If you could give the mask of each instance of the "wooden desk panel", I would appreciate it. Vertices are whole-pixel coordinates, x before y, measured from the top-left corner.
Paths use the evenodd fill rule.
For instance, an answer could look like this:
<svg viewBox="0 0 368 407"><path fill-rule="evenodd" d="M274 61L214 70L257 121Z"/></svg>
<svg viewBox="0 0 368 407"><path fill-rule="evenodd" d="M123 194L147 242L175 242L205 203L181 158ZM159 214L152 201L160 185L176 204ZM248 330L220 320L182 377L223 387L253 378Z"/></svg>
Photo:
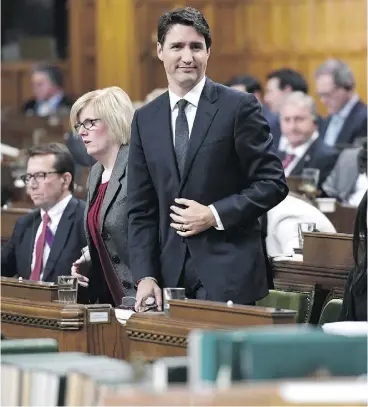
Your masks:
<svg viewBox="0 0 368 407"><path fill-rule="evenodd" d="M61 351L80 351L98 355L103 355L123 359L127 357L128 343L125 331L115 317L114 312L110 305L89 305L73 304L69 305L52 302L44 302L15 298L1 297L1 306L2 332L6 338L38 338L45 337L57 339ZM93 322L94 318L103 315L107 317L107 322Z"/></svg>

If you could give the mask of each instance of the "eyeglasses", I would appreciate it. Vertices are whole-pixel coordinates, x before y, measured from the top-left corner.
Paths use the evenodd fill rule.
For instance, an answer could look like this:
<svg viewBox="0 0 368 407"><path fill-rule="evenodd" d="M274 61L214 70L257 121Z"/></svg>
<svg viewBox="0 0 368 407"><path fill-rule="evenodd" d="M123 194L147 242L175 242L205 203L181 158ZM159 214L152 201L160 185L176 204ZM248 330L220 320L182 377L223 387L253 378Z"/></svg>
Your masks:
<svg viewBox="0 0 368 407"><path fill-rule="evenodd" d="M78 133L82 125L86 130L91 130L94 126L96 122L102 120L98 118L95 119L87 119L82 122L79 122L74 125L74 128L77 133Z"/></svg>
<svg viewBox="0 0 368 407"><path fill-rule="evenodd" d="M47 172L37 172L33 174L29 173L25 174L20 177L23 182L27 185L29 184L32 178L38 183L42 182L46 179L47 175L52 174L59 174L62 172L56 171L51 171Z"/></svg>
<svg viewBox="0 0 368 407"><path fill-rule="evenodd" d="M122 298L122 304L119 306L117 308L135 311L136 298L131 296L127 296ZM145 304L142 312L152 311L157 310L157 305L153 296L149 295L151 296L144 297L142 300L142 304Z"/></svg>

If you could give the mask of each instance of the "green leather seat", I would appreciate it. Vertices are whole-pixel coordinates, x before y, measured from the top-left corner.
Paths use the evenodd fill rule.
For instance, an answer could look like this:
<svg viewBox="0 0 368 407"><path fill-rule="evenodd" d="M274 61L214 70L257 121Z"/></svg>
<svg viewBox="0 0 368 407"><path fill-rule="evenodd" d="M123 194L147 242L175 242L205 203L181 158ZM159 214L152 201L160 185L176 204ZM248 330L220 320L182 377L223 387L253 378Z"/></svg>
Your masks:
<svg viewBox="0 0 368 407"><path fill-rule="evenodd" d="M343 300L338 298L334 298L327 302L325 306L323 308L320 317L319 321L319 325L321 326L326 323L330 323L339 321L339 316L341 311Z"/></svg>
<svg viewBox="0 0 368 407"><path fill-rule="evenodd" d="M273 308L294 310L297 311L297 323L308 323L310 319L314 298L314 290L313 288L307 291L302 291L298 292L291 289L285 288L278 288L274 290L269 290L269 295L261 300L257 301L256 305L265 307L269 307Z"/></svg>

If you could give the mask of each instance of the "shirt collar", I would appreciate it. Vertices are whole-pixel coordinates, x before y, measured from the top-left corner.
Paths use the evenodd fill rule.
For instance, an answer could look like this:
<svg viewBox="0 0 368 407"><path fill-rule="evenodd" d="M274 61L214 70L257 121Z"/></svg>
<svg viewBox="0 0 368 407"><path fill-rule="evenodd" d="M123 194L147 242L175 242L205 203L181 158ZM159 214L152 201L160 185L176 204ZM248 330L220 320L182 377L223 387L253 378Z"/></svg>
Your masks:
<svg viewBox="0 0 368 407"><path fill-rule="evenodd" d="M58 217L62 214L69 203L72 197L72 194L70 194L57 203L48 211L47 212L50 218L52 224L53 219L57 218ZM41 210L41 218L43 218L43 217L46 212L42 208Z"/></svg>
<svg viewBox="0 0 368 407"><path fill-rule="evenodd" d="M295 155L298 158L302 157L308 149L319 136L319 134L316 130L312 135L309 140L308 140L304 143L294 148L288 143L285 149L286 153Z"/></svg>
<svg viewBox="0 0 368 407"><path fill-rule="evenodd" d="M336 115L342 118L342 119L346 119L355 105L359 100L359 98L357 94L354 94L350 99L344 106Z"/></svg>
<svg viewBox="0 0 368 407"><path fill-rule="evenodd" d="M186 100L187 101L192 105L196 107L198 107L199 102L206 80L206 76L204 76L184 97L180 97L175 94L172 90L168 89L170 102L171 111L173 111L176 106L178 101L182 99Z"/></svg>

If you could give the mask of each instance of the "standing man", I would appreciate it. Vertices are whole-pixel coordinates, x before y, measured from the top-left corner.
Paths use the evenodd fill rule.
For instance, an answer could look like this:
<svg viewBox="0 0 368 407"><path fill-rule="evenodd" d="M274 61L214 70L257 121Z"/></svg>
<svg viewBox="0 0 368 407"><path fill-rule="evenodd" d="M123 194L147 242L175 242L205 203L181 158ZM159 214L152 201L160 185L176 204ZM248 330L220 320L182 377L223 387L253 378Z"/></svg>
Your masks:
<svg viewBox="0 0 368 407"><path fill-rule="evenodd" d="M265 261L258 218L285 198L288 192L281 163L271 150L272 140L267 123L261 112L261 107L253 95L236 91L211 81L205 75L211 44L211 34L205 17L196 9L186 7L165 14L159 19L157 51L159 59L163 62L168 81L168 91L137 111L133 120L128 174L129 255L132 274L137 284L137 307L138 311L144 297L153 293L160 308L162 303L160 287L185 287L187 297L245 304L251 304L268 294Z"/></svg>

